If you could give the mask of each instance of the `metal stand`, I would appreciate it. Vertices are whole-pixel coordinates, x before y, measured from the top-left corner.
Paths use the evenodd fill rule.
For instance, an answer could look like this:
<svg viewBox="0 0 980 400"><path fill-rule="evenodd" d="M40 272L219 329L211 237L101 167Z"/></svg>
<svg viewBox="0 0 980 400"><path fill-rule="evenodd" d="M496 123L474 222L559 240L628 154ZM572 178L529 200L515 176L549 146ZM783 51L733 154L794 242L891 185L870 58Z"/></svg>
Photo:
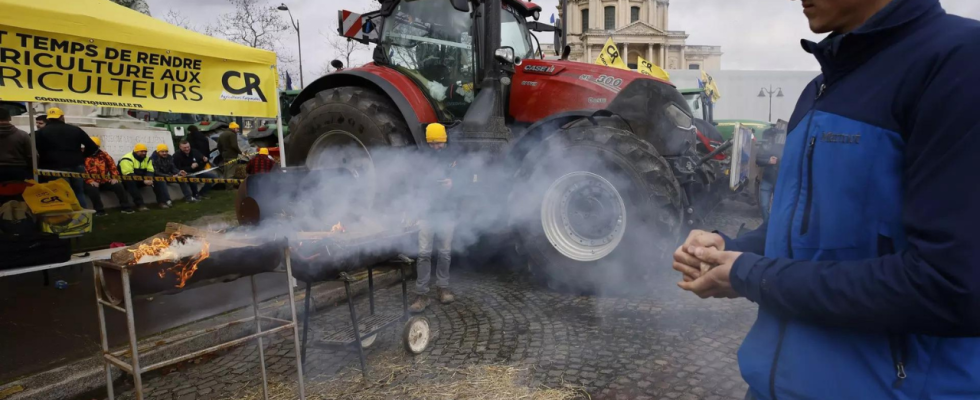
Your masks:
<svg viewBox="0 0 980 400"><path fill-rule="evenodd" d="M142 380L142 374L247 342L255 339L259 347L259 358L262 375L263 398L268 399L268 387L263 344L262 338L292 328L294 339L294 349L296 356L299 398L305 400L305 386L303 377L302 360L306 353L301 354L301 350L296 313L294 291L289 279L292 275L288 243L284 251L287 274L287 282L292 321L259 315L258 289L253 276L251 278L253 317L218 325L190 335L161 340L143 349L139 349L134 320L134 310L130 285L131 266L102 261L93 262L93 270L102 349L105 366L107 392L109 400L114 400L114 395L111 368L114 365L134 377L136 400L144 399ZM140 352L145 357L158 352L169 346L183 343L227 327L241 324L253 320L256 324L256 333L222 343L197 351L141 367L140 362ZM118 311L126 315L129 341L129 348L113 352L109 350L105 316L105 307ZM106 299L101 282L103 268L119 270L122 275L124 300L123 307L114 304ZM279 324L272 329L262 330L262 320Z"/></svg>
<svg viewBox="0 0 980 400"><path fill-rule="evenodd" d="M409 319L406 275L404 271L404 266L399 265L399 270L402 289L402 313L375 313L375 291L373 279L374 266L367 267L370 315L359 319L354 302L354 295L350 285L357 280L345 272L340 274L341 279L344 283L351 321L351 329L345 329L314 341L309 344L315 347L344 347L353 345L357 348L362 374L366 379L368 375L368 369L364 352L363 339L372 340L371 336L376 334L381 330L399 321L404 322ZM308 337L310 313L311 283L306 281L306 294L303 324L302 352L304 361ZM401 255L399 261L411 264L412 260Z"/></svg>

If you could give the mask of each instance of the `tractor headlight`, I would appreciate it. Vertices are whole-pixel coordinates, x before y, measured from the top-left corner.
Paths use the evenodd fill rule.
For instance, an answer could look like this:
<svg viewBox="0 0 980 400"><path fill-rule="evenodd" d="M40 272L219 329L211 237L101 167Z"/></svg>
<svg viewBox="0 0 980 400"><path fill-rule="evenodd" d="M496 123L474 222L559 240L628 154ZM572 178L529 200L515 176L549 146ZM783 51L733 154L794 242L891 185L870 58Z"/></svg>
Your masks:
<svg viewBox="0 0 980 400"><path fill-rule="evenodd" d="M669 104L665 109L665 114L675 126L684 129L691 129L693 126L693 117L686 113L675 104Z"/></svg>
<svg viewBox="0 0 980 400"><path fill-rule="evenodd" d="M537 21L539 20L540 16L540 11L534 11L532 15L534 20Z"/></svg>

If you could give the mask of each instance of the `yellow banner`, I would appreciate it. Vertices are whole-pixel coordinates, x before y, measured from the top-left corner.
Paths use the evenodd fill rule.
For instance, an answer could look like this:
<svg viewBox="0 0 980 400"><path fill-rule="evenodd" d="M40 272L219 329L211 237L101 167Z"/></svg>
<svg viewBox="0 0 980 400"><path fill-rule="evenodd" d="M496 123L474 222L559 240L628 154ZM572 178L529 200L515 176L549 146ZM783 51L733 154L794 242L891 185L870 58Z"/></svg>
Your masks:
<svg viewBox="0 0 980 400"><path fill-rule="evenodd" d="M276 95L277 73L274 65L222 59L220 53L210 57L170 50L138 46L77 36L51 33L0 25L0 100L63 103L201 114L265 117L275 117L277 113Z"/></svg>
<svg viewBox="0 0 980 400"><path fill-rule="evenodd" d="M596 64L628 70L629 70L628 66L626 65L613 41L609 38L600 53L595 62Z"/></svg>
<svg viewBox="0 0 980 400"><path fill-rule="evenodd" d="M637 71L638 72L645 75L652 76L656 78L668 81L670 80L669 74L658 66L651 63L647 60L643 58L638 56Z"/></svg>
<svg viewBox="0 0 980 400"><path fill-rule="evenodd" d="M720 92L714 80L705 70L701 70L701 78L700 83L705 92L710 98L712 103L714 103L720 100L721 96Z"/></svg>

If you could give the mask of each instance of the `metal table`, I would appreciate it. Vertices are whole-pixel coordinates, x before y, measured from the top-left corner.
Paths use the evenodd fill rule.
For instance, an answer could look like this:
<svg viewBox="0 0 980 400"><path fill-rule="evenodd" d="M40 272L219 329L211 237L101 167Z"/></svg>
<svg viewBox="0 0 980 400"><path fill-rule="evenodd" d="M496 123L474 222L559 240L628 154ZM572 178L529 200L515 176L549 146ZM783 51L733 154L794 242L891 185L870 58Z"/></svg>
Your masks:
<svg viewBox="0 0 980 400"><path fill-rule="evenodd" d="M216 326L189 336L159 341L143 348L138 348L138 340L135 329L133 299L130 282L130 277L133 268L141 265L121 265L105 261L97 261L93 263L93 270L107 391L109 400L114 400L114 396L111 367L115 366L133 376L137 400L143 400L142 374L253 340L257 341L259 352L264 398L269 399L267 375L264 354L263 337L291 329L293 333L298 379L299 396L301 400L305 399L305 390L294 291L291 283L292 269L290 258L290 250L287 244L283 250L286 268L291 321L260 315L257 285L253 275L248 275L251 281L253 317ZM166 347L187 342L206 334L234 325L254 320L256 325L256 333L146 366L141 365L140 358L162 351ZM113 351L109 350L105 316L105 307L126 314L129 343L128 349ZM122 307L107 299L101 280L103 267L121 272L123 292L123 302ZM271 322L278 325L271 329L263 330L261 321Z"/></svg>

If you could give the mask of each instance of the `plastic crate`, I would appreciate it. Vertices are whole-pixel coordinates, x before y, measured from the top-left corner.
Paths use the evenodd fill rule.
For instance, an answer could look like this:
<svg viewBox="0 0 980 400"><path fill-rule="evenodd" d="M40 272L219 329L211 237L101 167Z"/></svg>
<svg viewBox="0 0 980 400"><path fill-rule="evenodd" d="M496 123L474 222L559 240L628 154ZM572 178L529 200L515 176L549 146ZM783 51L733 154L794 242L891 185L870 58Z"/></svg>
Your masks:
<svg viewBox="0 0 980 400"><path fill-rule="evenodd" d="M56 234L63 238L80 236L90 232L92 229L94 210L82 210L78 211L57 213L47 213L37 216L42 232Z"/></svg>

